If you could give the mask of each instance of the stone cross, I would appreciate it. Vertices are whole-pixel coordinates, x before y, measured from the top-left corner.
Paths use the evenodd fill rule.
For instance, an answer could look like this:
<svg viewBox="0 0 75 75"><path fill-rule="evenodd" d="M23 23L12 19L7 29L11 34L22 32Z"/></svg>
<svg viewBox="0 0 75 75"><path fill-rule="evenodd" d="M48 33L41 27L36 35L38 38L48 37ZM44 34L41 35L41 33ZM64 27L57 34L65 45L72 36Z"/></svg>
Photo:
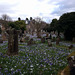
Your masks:
<svg viewBox="0 0 75 75"><path fill-rule="evenodd" d="M6 31L8 34L8 50L7 54L10 55L14 55L18 54L18 35L19 31L14 29L9 29Z"/></svg>

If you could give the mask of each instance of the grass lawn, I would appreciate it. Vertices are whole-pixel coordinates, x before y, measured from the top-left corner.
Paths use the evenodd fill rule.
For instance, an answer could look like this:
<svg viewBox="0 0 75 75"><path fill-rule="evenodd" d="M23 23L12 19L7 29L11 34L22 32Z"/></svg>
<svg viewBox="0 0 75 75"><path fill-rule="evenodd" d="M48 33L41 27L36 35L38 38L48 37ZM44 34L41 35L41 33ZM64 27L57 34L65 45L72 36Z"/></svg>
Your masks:
<svg viewBox="0 0 75 75"><path fill-rule="evenodd" d="M17 56L11 56L5 55L6 51L8 50L7 43L8 42L4 42L4 43L0 45L0 75L50 75L52 74L57 75L58 71L62 70L63 69L67 66L67 60L66 60L68 55L74 51L74 48L73 50L71 49L69 50L62 46L57 46L53 45L53 47L48 47L48 46L45 42L45 44L39 42L36 44L31 46L27 46L27 43L19 43L19 55Z"/></svg>

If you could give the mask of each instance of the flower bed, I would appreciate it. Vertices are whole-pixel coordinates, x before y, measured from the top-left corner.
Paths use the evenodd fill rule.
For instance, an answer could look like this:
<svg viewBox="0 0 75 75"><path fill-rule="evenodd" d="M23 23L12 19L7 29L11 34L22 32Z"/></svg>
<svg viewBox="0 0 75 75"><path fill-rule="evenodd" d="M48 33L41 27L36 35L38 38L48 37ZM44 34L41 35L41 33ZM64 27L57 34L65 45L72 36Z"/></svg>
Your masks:
<svg viewBox="0 0 75 75"><path fill-rule="evenodd" d="M48 47L47 44L43 44L39 43L41 44L36 44L31 46L27 46L27 43L19 43L19 55L17 56L8 56L3 54L8 50L7 43L7 42L1 47L0 48L0 66L1 64L0 71L0 75L50 75L52 74L57 75L57 74L59 70L64 68L67 64L67 59L66 61L67 56L74 50L67 50L64 48L58 48L54 46L55 47Z"/></svg>

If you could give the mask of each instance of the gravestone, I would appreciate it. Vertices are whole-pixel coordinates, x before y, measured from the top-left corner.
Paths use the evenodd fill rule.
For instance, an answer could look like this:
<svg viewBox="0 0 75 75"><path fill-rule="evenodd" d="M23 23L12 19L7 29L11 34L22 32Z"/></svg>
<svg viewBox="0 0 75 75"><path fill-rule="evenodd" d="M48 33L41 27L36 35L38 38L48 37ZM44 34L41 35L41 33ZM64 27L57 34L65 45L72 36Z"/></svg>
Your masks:
<svg viewBox="0 0 75 75"><path fill-rule="evenodd" d="M45 43L45 37L42 37L41 40L42 43Z"/></svg>
<svg viewBox="0 0 75 75"><path fill-rule="evenodd" d="M49 39L49 36L47 32L45 38L46 40Z"/></svg>
<svg viewBox="0 0 75 75"><path fill-rule="evenodd" d="M46 35L47 39L48 37L48 32Z"/></svg>
<svg viewBox="0 0 75 75"><path fill-rule="evenodd" d="M6 32L4 31L2 31L2 37L3 41L5 41L7 37L6 36Z"/></svg>
<svg viewBox="0 0 75 75"><path fill-rule="evenodd" d="M60 38L58 37L56 40L56 45L59 45Z"/></svg>
<svg viewBox="0 0 75 75"><path fill-rule="evenodd" d="M26 34L23 34L23 37L26 37Z"/></svg>
<svg viewBox="0 0 75 75"><path fill-rule="evenodd" d="M14 29L9 29L7 30L8 36L8 49L7 54L10 55L17 55L18 53L18 35L19 31Z"/></svg>
<svg viewBox="0 0 75 75"><path fill-rule="evenodd" d="M70 75L75 75L75 56L72 56L67 58L70 70Z"/></svg>
<svg viewBox="0 0 75 75"><path fill-rule="evenodd" d="M0 39L0 43L3 43L3 41L4 40Z"/></svg>
<svg viewBox="0 0 75 75"><path fill-rule="evenodd" d="M31 45L35 44L35 40L34 42L32 37L28 42L27 45Z"/></svg>
<svg viewBox="0 0 75 75"><path fill-rule="evenodd" d="M37 38L41 38L41 32L37 32Z"/></svg>
<svg viewBox="0 0 75 75"><path fill-rule="evenodd" d="M73 45L71 45L70 44L69 49L72 49L73 47Z"/></svg>
<svg viewBox="0 0 75 75"><path fill-rule="evenodd" d="M27 36L26 35L25 40L29 40L29 36Z"/></svg>
<svg viewBox="0 0 75 75"><path fill-rule="evenodd" d="M50 39L46 40L48 41L48 46L51 47L52 45L52 43Z"/></svg>
<svg viewBox="0 0 75 75"><path fill-rule="evenodd" d="M56 38L54 37L52 37L52 42L55 42Z"/></svg>
<svg viewBox="0 0 75 75"><path fill-rule="evenodd" d="M23 37L21 37L20 42L25 42L25 38Z"/></svg>
<svg viewBox="0 0 75 75"><path fill-rule="evenodd" d="M75 75L75 54L71 54L67 59L68 63L68 65L64 68L65 69L60 72L58 72L58 75Z"/></svg>

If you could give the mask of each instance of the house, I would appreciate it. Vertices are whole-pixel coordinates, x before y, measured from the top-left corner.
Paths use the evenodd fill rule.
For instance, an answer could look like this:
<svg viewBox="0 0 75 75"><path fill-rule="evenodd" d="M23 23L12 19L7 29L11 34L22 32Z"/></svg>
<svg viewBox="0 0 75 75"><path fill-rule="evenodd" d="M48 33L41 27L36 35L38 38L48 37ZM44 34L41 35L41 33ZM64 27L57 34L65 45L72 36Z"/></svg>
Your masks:
<svg viewBox="0 0 75 75"><path fill-rule="evenodd" d="M38 17L37 20L39 19L39 21L36 21L34 18L33 20L31 16L29 21L28 17L27 19L26 17L25 23L28 25L26 25L26 29L27 33L32 34L32 35L37 32L41 32L42 30L46 25L47 24L43 21L41 21Z"/></svg>

